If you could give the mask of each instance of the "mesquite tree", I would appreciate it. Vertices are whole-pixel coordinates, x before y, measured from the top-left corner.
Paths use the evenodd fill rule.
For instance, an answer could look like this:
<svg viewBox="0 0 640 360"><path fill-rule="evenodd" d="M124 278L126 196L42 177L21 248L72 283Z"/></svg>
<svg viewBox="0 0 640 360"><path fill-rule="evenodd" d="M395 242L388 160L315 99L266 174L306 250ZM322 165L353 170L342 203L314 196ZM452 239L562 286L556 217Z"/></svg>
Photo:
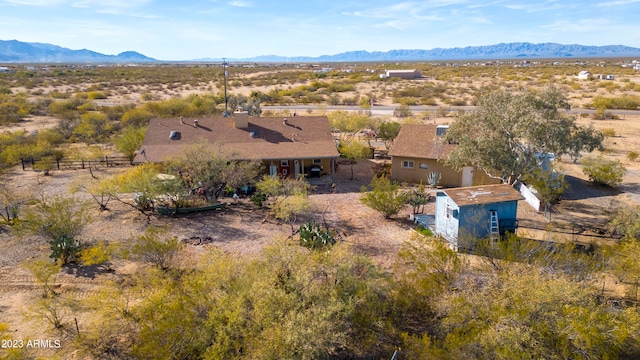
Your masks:
<svg viewBox="0 0 640 360"><path fill-rule="evenodd" d="M512 184L526 174L538 168L547 154L553 153L557 156L568 154L574 156L582 151L590 152L600 147L604 136L593 128L577 126L575 117L559 110L569 108L566 96L561 90L555 87L549 87L541 91L527 90L515 91L507 89L492 92L478 100L478 109L474 112L462 115L452 124L447 132L446 140L457 145L446 158L447 163L458 169L467 166L475 166L494 178L499 178L505 183Z"/></svg>

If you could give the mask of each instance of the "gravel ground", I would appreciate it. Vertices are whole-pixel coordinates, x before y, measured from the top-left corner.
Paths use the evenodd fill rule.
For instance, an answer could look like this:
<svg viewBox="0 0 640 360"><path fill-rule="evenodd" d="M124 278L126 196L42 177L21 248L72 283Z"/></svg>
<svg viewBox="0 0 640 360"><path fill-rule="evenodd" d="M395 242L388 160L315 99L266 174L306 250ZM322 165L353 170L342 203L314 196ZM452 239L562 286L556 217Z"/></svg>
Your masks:
<svg viewBox="0 0 640 360"><path fill-rule="evenodd" d="M192 239L193 246L216 246L229 253L256 254L261 248L277 239L285 239L292 234L287 224L280 224L266 215L264 210L255 209L248 199L241 199L240 204L231 204L225 211L215 211L176 217L153 216L148 223L146 218L126 205L113 201L109 202L109 211L100 211L90 195L83 191L72 194L79 200L90 202L89 215L91 220L80 237L86 244L101 241L124 243L143 232L148 225L167 225L173 234L181 239ZM366 160L354 165L354 180L350 179L351 174L349 166L341 166L335 176L338 193L310 195L311 208L309 214L300 220L314 219L321 222L323 214L329 225L339 230L342 240L353 244L358 249L375 258L379 256L379 263L389 264L393 255L409 233L410 222L402 220L408 218L408 208L395 220L384 220L379 214L360 203L358 199L361 186L369 183L373 172L371 168L373 162ZM64 171L54 171L51 176L46 177L34 172L15 168L5 176L6 184L20 193L38 197L60 195L69 197L70 189L74 184L89 184L94 180L88 170ZM5 246L0 255L0 267L16 266L26 259L47 255L49 251L46 240L36 236L19 238L4 228L0 228L0 241ZM110 168L92 172L99 179L123 171L125 168ZM327 191L328 187L318 186L318 193Z"/></svg>

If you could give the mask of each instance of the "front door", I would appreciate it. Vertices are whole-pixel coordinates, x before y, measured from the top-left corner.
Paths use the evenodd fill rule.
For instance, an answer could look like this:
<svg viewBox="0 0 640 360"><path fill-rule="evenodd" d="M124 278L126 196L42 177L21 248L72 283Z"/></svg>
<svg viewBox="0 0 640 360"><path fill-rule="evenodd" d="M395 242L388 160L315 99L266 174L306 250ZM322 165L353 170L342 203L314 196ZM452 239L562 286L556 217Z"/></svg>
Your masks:
<svg viewBox="0 0 640 360"><path fill-rule="evenodd" d="M295 160L294 163L294 177L297 179L300 175L300 165L298 160Z"/></svg>
<svg viewBox="0 0 640 360"><path fill-rule="evenodd" d="M280 172L281 176L286 177L290 172L290 167L289 160L281 160L280 163Z"/></svg>
<svg viewBox="0 0 640 360"><path fill-rule="evenodd" d="M472 186L473 184L473 176L474 168L471 166L465 166L467 167L463 167L462 174L461 186L464 187Z"/></svg>

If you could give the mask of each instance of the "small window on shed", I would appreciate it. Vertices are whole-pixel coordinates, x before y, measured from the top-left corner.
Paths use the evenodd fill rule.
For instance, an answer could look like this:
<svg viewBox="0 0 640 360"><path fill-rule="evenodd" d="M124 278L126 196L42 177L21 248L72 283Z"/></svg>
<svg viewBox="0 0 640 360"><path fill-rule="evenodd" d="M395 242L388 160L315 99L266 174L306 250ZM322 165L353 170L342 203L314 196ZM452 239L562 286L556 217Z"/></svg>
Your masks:
<svg viewBox="0 0 640 360"><path fill-rule="evenodd" d="M426 163L420 163L419 168L422 169L428 169L428 164Z"/></svg>
<svg viewBox="0 0 640 360"><path fill-rule="evenodd" d="M457 220L458 216L458 211L457 209L453 209L449 204L447 204L446 211L446 217L447 219L456 218Z"/></svg>
<svg viewBox="0 0 640 360"><path fill-rule="evenodd" d="M402 168L414 168L414 162L412 161L406 161L406 160L402 162Z"/></svg>
<svg viewBox="0 0 640 360"><path fill-rule="evenodd" d="M322 163L322 159L313 159L313 164L320 164Z"/></svg>

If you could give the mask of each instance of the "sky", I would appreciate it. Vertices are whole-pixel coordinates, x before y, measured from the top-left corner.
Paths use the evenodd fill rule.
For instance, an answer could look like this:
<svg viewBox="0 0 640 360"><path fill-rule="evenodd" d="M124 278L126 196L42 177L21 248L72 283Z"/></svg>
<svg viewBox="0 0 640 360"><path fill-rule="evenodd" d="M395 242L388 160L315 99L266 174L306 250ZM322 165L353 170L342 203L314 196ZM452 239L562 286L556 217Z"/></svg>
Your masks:
<svg viewBox="0 0 640 360"><path fill-rule="evenodd" d="M76 50L85 49L111 55L126 51L135 51L159 60L191 60L207 58L246 58L263 55L296 56L311 56L332 55L349 51L385 51L397 49L431 49L489 45L514 42L577 44L584 45L621 45L640 47L640 0L602 0L598 1L556 0L527 1L467 0L386 1L380 0L303 0L297 1L241 0L0 0L0 40L48 43Z"/></svg>

